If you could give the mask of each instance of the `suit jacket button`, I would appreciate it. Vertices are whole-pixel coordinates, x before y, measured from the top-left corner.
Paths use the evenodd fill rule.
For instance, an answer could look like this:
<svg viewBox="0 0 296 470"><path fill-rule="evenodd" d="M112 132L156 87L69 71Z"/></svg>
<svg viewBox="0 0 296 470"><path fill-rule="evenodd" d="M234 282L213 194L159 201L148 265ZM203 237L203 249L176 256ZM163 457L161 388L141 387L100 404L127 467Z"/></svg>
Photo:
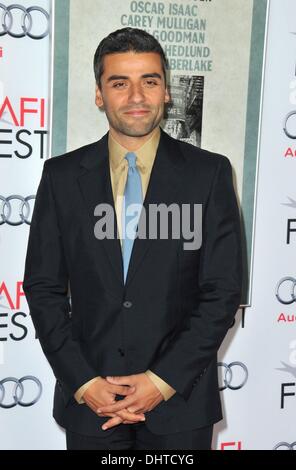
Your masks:
<svg viewBox="0 0 296 470"><path fill-rule="evenodd" d="M123 356L125 355L124 351L120 348L119 347L118 351L122 357Z"/></svg>
<svg viewBox="0 0 296 470"><path fill-rule="evenodd" d="M133 304L132 303L131 301L125 301L123 304L124 307L127 308L131 308Z"/></svg>

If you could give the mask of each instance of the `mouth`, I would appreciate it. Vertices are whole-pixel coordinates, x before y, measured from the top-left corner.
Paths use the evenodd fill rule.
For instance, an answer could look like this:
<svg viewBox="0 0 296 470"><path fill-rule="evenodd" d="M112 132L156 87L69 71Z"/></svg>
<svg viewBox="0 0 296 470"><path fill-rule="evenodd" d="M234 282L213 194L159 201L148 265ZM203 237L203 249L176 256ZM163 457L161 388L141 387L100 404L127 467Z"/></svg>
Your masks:
<svg viewBox="0 0 296 470"><path fill-rule="evenodd" d="M130 116L135 116L135 117L139 116L143 116L147 115L150 111L146 110L144 110L138 109L140 110L135 110L124 113Z"/></svg>

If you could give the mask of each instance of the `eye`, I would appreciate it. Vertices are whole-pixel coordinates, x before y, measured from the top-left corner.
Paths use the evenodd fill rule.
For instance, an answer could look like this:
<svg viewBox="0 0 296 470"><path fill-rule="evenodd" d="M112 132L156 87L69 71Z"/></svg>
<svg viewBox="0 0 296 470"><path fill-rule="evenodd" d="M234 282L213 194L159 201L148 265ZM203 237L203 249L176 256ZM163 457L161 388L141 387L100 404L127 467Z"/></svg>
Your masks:
<svg viewBox="0 0 296 470"><path fill-rule="evenodd" d="M149 86L154 87L152 86L156 86L159 84L154 80L146 80L146 84Z"/></svg>
<svg viewBox="0 0 296 470"><path fill-rule="evenodd" d="M114 86L112 87L117 88L121 88L126 84L123 82L118 82L112 85Z"/></svg>

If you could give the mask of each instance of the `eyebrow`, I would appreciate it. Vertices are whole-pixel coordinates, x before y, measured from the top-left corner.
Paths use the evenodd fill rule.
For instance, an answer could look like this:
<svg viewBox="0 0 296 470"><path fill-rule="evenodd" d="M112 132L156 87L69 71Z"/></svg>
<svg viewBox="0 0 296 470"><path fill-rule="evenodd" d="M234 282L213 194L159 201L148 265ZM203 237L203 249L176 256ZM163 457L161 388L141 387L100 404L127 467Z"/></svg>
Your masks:
<svg viewBox="0 0 296 470"><path fill-rule="evenodd" d="M120 75L110 75L112 76L108 77L107 82L108 83L115 80L126 80L130 78L128 76ZM158 78L161 80L163 79L159 73L148 73L142 75L141 78Z"/></svg>

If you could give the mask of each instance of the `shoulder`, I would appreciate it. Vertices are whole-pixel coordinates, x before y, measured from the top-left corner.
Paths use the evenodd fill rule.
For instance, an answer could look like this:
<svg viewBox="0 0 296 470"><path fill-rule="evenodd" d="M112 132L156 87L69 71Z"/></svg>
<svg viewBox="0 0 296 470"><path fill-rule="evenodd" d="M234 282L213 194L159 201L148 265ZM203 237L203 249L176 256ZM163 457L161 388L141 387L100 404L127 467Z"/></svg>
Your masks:
<svg viewBox="0 0 296 470"><path fill-rule="evenodd" d="M214 172L215 173L221 169L231 170L232 166L229 158L222 154L204 149L183 141L174 138L165 133L167 141L169 142L172 149L177 147L179 151L183 158L185 165L190 169L200 171L209 171L210 173Z"/></svg>
<svg viewBox="0 0 296 470"><path fill-rule="evenodd" d="M228 157L222 154L210 151L206 149L201 148L186 142L175 139L177 141L178 145L184 156L188 162L192 162L201 163L207 165L215 166L223 164L230 164L230 161Z"/></svg>
<svg viewBox="0 0 296 470"><path fill-rule="evenodd" d="M98 141L91 143L76 149L60 155L49 158L44 162L44 169L50 172L50 173L54 173L74 172L79 168L82 158L86 155L90 153L94 152L98 145Z"/></svg>

